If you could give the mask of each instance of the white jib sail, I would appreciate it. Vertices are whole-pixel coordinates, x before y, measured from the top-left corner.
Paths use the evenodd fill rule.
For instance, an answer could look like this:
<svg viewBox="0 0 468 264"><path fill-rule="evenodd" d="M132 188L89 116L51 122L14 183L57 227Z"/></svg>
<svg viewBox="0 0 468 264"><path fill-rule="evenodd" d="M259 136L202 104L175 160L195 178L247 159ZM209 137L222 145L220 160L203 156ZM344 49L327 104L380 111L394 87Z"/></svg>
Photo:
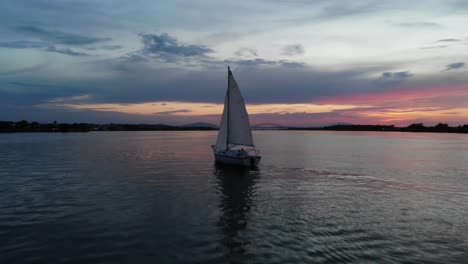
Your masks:
<svg viewBox="0 0 468 264"><path fill-rule="evenodd" d="M217 140L216 147L218 150L225 149L238 145L247 146L254 146L251 131L249 119L245 104L237 84L230 70L228 70L228 89L225 100L223 113Z"/></svg>

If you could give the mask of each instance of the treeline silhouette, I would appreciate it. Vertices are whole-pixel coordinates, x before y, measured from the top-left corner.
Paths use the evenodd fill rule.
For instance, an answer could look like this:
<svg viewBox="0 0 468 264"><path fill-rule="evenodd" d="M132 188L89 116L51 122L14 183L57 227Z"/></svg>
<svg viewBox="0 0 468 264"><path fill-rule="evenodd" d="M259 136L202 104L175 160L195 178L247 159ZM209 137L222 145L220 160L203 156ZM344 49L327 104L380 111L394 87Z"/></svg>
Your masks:
<svg viewBox="0 0 468 264"><path fill-rule="evenodd" d="M293 130L320 130L343 131L373 131L408 132L421 132L444 133L468 133L468 124L451 127L449 125L444 123L440 123L434 126L426 126L422 123L416 123L410 125L406 127L397 127L393 125L339 125L329 126L321 128L305 128L307 127L300 128L296 128Z"/></svg>
<svg viewBox="0 0 468 264"><path fill-rule="evenodd" d="M205 126L174 126L162 124L103 124L81 123L58 123L54 121L53 123L46 123L30 122L23 120L18 122L8 121L0 121L0 133L27 132L78 132L101 131L182 131L205 130L217 130L217 128ZM448 124L440 123L434 126L426 126L422 123L416 123L405 127L397 127L393 125L336 125L324 127L284 127L283 130L319 130L342 131L377 131L410 132L422 132L445 133L468 133L468 124L451 127Z"/></svg>
<svg viewBox="0 0 468 264"><path fill-rule="evenodd" d="M215 128L200 126L192 126L188 127L182 126L173 126L162 124L112 124L103 124L81 123L58 123L54 121L53 123L46 123L30 122L23 120L18 122L8 121L0 121L0 132L8 133L21 132L78 132L101 131L174 131L197 130L217 130Z"/></svg>

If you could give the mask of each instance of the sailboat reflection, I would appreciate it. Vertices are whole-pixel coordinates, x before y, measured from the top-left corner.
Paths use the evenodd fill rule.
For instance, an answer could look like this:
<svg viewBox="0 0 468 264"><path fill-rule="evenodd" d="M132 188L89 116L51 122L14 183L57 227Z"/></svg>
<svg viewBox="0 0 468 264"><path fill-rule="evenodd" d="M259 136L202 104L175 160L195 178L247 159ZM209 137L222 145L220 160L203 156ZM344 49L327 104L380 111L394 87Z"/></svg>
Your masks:
<svg viewBox="0 0 468 264"><path fill-rule="evenodd" d="M253 205L253 199L256 190L255 183L259 176L259 171L240 167L236 167L219 164L215 164L215 172L218 182L218 186L221 196L219 207L221 211L221 215L219 219L218 223L222 231L222 246L226 252L226 258L232 261L238 260L244 257L246 246L250 245L246 231L248 220L248 215L250 210Z"/></svg>

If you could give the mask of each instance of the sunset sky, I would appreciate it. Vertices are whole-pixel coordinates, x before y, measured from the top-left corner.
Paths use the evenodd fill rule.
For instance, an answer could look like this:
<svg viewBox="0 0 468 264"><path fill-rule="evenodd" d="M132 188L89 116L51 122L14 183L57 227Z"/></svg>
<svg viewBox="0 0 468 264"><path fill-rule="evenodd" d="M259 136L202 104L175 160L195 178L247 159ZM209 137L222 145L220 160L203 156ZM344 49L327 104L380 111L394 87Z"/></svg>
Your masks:
<svg viewBox="0 0 468 264"><path fill-rule="evenodd" d="M422 122L431 125L442 122L452 125L468 124L468 1L461 0L387 1L355 0L262 0L240 1L202 0L183 1L147 0L126 1L120 0L2 0L0 7L0 120L18 121L23 119L42 122L147 123L183 124L197 122L219 123L227 82L227 66L230 65L245 99L252 123L275 123L285 125L314 126L343 122L357 124L384 124L405 125Z"/></svg>

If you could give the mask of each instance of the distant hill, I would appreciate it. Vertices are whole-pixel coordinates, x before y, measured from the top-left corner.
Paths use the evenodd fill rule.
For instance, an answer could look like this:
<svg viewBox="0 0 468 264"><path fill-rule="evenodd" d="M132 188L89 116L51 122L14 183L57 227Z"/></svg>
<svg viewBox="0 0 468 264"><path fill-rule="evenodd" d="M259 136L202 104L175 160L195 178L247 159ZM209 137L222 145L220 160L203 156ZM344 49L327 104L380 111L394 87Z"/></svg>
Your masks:
<svg viewBox="0 0 468 264"><path fill-rule="evenodd" d="M271 129L273 130L282 129L286 129L289 127L278 124L272 123L259 123L261 124L256 124L252 126L252 129L257 130L267 130Z"/></svg>
<svg viewBox="0 0 468 264"><path fill-rule="evenodd" d="M294 126L287 126L274 123L262 123L256 124L252 126L252 129L264 130L273 129L286 129L305 128L321 128L339 126L350 126L354 124L342 122L338 122L336 123L331 123L326 125L306 126L298 126L300 127Z"/></svg>
<svg viewBox="0 0 468 264"><path fill-rule="evenodd" d="M197 123L193 123L182 125L182 127L188 128L195 127L199 127L214 128L218 128L218 126L212 124L200 122L195 122Z"/></svg>
<svg viewBox="0 0 468 264"><path fill-rule="evenodd" d="M350 123L342 122L338 122L336 123L332 123L324 126L322 127L326 127L341 126L350 126L354 124Z"/></svg>

